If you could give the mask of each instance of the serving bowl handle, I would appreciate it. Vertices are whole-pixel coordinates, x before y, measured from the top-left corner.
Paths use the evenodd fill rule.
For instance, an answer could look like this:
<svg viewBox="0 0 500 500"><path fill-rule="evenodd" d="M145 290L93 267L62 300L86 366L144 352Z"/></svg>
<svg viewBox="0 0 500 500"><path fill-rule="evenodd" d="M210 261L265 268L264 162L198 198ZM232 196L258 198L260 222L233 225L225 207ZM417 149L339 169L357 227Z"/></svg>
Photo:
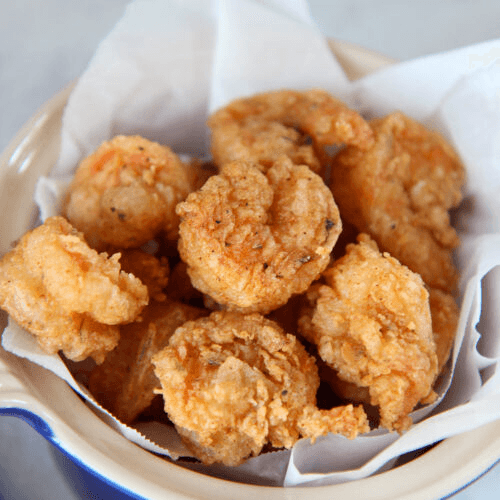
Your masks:
<svg viewBox="0 0 500 500"><path fill-rule="evenodd" d="M26 373L23 371L25 361L6 351L0 345L0 415L19 417L26 422L41 435L48 440L53 441L54 435L53 431L44 415L43 407L30 388L27 382ZM0 331L1 333L7 324L7 314L0 310Z"/></svg>
<svg viewBox="0 0 500 500"><path fill-rule="evenodd" d="M0 357L0 416L12 416L20 418L28 424L47 440L52 441L54 434L47 421L39 415L39 409L35 409L38 405L22 382L5 362L2 358L4 351Z"/></svg>

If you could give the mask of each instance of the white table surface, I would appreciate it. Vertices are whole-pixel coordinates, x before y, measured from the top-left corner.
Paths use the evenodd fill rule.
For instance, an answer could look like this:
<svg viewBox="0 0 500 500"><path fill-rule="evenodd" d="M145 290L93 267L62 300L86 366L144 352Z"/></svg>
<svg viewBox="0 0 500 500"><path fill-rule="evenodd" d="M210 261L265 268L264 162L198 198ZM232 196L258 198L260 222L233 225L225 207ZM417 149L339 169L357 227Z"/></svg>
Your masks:
<svg viewBox="0 0 500 500"><path fill-rule="evenodd" d="M101 39L109 32L122 13L128 0L81 0L77 2L64 0L18 0L14 2L3 1L0 16L0 152L4 148L27 119L49 98L82 72ZM399 60L405 60L482 41L500 37L500 3L496 0L331 0L310 0L311 11L325 35L361 45ZM0 498L7 500L71 500L80 498L66 482L63 473L56 465L51 446L24 422L13 417L0 417ZM476 482L453 496L454 500L478 499L491 500L500 498L500 466L497 465ZM90 493L83 498L95 499Z"/></svg>

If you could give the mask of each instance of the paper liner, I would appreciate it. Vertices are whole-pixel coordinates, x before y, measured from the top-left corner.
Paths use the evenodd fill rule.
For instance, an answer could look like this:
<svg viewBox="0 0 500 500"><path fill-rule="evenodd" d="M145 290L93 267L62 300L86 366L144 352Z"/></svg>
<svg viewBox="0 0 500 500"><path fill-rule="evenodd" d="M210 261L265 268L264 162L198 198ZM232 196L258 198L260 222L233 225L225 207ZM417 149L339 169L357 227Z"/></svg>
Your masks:
<svg viewBox="0 0 500 500"><path fill-rule="evenodd" d="M60 159L49 177L39 180L36 197L43 218L56 213L69 176L79 161L102 142L119 133L137 133L171 146L176 152L201 156L208 153L205 121L209 112L237 97L271 89L323 87L368 116L380 116L398 109L438 130L453 143L466 165L468 177L465 200L456 216L458 230L463 243L456 255L462 279L460 286L461 316L452 358L438 388L439 398L436 403L411 414L418 423L403 435L377 430L351 441L339 436L326 436L313 445L301 439L291 451L263 454L236 468L188 465L212 475L257 484L286 485L333 484L365 477L392 465L399 456L500 418L499 330L500 320L500 90L499 40L394 65L350 84L316 26L304 1L256 0L184 1L146 0L131 2L119 23L102 43L72 92L64 114ZM3 347L55 372L88 400L90 396L72 378L59 357L42 354L32 338L12 322L3 335ZM148 449L174 458L187 453L163 431L157 445L99 408L103 418L130 439ZM162 428L141 424L140 430L153 436Z"/></svg>

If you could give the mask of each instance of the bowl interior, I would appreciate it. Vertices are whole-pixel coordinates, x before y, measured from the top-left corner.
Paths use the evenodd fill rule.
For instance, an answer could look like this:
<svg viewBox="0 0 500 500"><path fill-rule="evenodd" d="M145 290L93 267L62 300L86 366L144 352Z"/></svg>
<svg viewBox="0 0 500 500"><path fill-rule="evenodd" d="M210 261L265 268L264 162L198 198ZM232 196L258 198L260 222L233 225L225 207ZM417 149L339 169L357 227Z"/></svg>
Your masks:
<svg viewBox="0 0 500 500"><path fill-rule="evenodd" d="M131 443L100 418L59 378L41 367L14 356L0 348L0 408L18 408L41 418L47 425L47 437L74 463L99 476L107 483L128 495L148 498L253 499L258 494L270 499L297 500L311 494L311 489L306 487L287 489L242 484L214 478L182 468ZM476 430L445 440L417 458L396 468L359 481L330 486L318 486L314 488L314 497L318 500L334 498L341 500L355 498L391 500L397 498L440 498L453 492L482 473L500 457L500 422L494 422ZM70 86L45 104L35 116L25 125L0 157L0 186L4 195L0 197L0 209L16 217L3 218L0 227L2 253L34 223L38 216L33 194L38 177L49 172L57 160L59 149L62 112L72 87ZM351 78L356 78L392 62L387 58L348 44L332 41L330 45Z"/></svg>

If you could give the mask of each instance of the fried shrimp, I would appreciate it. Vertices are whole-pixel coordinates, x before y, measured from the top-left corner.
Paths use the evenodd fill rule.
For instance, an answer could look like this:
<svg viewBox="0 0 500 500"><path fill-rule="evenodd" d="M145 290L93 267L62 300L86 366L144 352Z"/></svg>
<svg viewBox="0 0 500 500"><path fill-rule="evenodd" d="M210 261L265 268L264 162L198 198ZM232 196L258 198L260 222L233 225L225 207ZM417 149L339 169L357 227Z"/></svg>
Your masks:
<svg viewBox="0 0 500 500"><path fill-rule="evenodd" d="M46 351L52 353L62 350L69 359L78 361L90 356L98 362L102 362L107 352L115 348L119 337L117 325L135 320L148 302L147 288L134 276L120 270L119 253L110 257L105 253L99 254L87 245L82 234L77 232L63 217L48 218L44 224L25 234L13 250L4 256L0 264L0 306L8 312L17 323L36 336L39 343Z"/></svg>
<svg viewBox="0 0 500 500"><path fill-rule="evenodd" d="M208 125L211 130L212 152L216 164L220 166L231 161L240 160L250 161L267 168L283 154L289 156L294 163L308 165L314 172L319 172L321 167L319 159L325 146L343 144L354 145L365 150L373 141L372 132L368 124L359 114L325 91L317 89L307 91L283 90L259 94L246 98L236 100L213 114L208 121Z"/></svg>
<svg viewBox="0 0 500 500"><path fill-rule="evenodd" d="M250 161L258 165L264 170L268 168L283 154L287 156L296 164L304 164L317 173L321 172L322 165L309 138L292 127L288 127L278 122L271 122L261 119L252 118L246 120L244 124L233 122L223 125L213 125L211 139L211 150L215 161L219 166L236 160Z"/></svg>
<svg viewBox="0 0 500 500"><path fill-rule="evenodd" d="M177 327L190 320L196 319L207 313L203 310L177 302L167 301L161 303L153 301L144 309L140 320L120 327L120 340L117 347L108 354L104 362L93 370L89 379L89 389L99 403L107 409L122 422L129 424L142 412L150 406L155 396L154 390L160 388L160 383L154 373L151 358L168 344L169 339Z"/></svg>
<svg viewBox="0 0 500 500"><path fill-rule="evenodd" d="M342 228L338 211L330 191L319 177L306 166L296 166L284 155L265 174L252 164L244 162L234 162L223 166L220 174L211 177L201 190L190 194L186 200L177 206L177 213L181 217L179 247L180 256L188 265L188 272L194 287L229 309L251 312L266 313L286 303L292 295L305 291L327 266L330 253Z"/></svg>
<svg viewBox="0 0 500 500"><path fill-rule="evenodd" d="M441 136L400 113L394 113L384 118L373 120L371 124L375 134L375 146L365 151L352 147L347 147L334 158L331 175L331 188L343 218L356 226L358 230L370 234L377 242L382 251L387 251L413 271L419 273L429 286L451 292L456 285L457 273L452 258L452 251L459 243L457 234L450 224L449 210L458 205L462 198L461 190L465 177L464 168L457 155Z"/></svg>
<svg viewBox="0 0 500 500"><path fill-rule="evenodd" d="M335 370L340 381L345 381L352 396L352 385L368 389L371 405L379 407L381 426L400 431L407 429L411 424L410 413L418 403L433 394L432 386L437 375L438 363L432 329L428 295L421 278L387 254L382 255L373 241L366 235L360 235L358 244L348 245L346 254L323 273L326 285L313 285L307 295L310 303L299 320L299 330L304 337L317 346L320 357Z"/></svg>
<svg viewBox="0 0 500 500"><path fill-rule="evenodd" d="M319 379L314 358L308 354L295 336L287 334L275 323L256 313L246 315L236 312L218 311L205 318L187 322L176 330L167 347L153 357L155 372L160 381L166 411L186 444L204 464L220 463L237 466L249 457L258 455L266 443L278 448L289 448L299 439L302 428L306 436L314 438L333 430L352 437L367 429L367 423L361 413L354 419L352 411L332 411L330 417L316 409L316 392L319 385Z"/></svg>
<svg viewBox="0 0 500 500"><path fill-rule="evenodd" d="M183 200L199 181L199 176L188 164L184 164L169 148L150 141L139 136L116 136L112 140L105 142L92 154L80 163L68 192L63 209L65 215L76 228L84 233L87 240L92 247L102 249L106 244L118 248L139 247L160 233L165 233L169 239L177 239L178 219L175 213L175 207L178 202Z"/></svg>

